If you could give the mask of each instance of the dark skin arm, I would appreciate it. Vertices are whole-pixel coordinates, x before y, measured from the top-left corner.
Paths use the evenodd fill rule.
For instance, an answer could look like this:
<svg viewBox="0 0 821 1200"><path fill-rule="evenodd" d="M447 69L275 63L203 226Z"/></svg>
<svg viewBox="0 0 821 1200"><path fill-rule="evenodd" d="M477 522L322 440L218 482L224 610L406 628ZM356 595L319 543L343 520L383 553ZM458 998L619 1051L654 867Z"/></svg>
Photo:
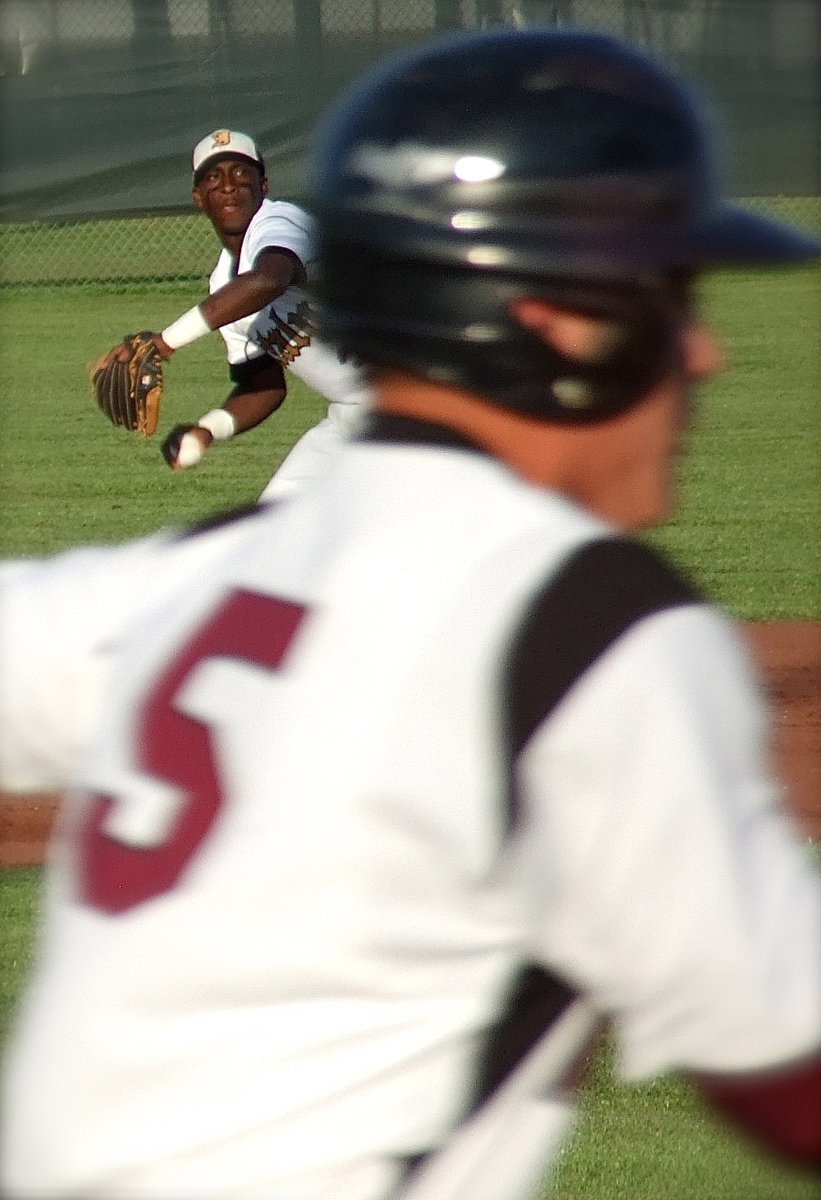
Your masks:
<svg viewBox="0 0 821 1200"><path fill-rule="evenodd" d="M236 421L236 434L242 433L261 423L280 407L286 396L287 390L283 368L272 360L265 368L243 384L238 384L223 403L222 407L231 413ZM211 445L213 438L209 430L195 424L187 431L199 441L204 452Z"/></svg>
<svg viewBox="0 0 821 1200"><path fill-rule="evenodd" d="M271 359L265 359L260 367L241 383L237 384L222 405L236 420L236 433L244 433L266 419L280 407L287 393L286 381L281 365ZM201 425L177 425L168 435L162 446L163 457L176 470L186 469L178 461L181 439L185 436L196 439L204 456L215 437Z"/></svg>
<svg viewBox="0 0 821 1200"><path fill-rule="evenodd" d="M243 388L238 385L230 394L222 406L233 415L236 421L237 433L244 432L258 425L280 407L286 397L286 389L284 378L281 382L273 378L268 386L248 388ZM282 370L273 364L276 369L269 374L274 377Z"/></svg>
<svg viewBox="0 0 821 1200"><path fill-rule="evenodd" d="M213 330L261 310L301 277L302 268L298 258L289 251L272 248L267 248L259 254L252 269L239 275L208 296L199 306L205 319ZM163 357L168 359L173 352L158 332L154 339Z"/></svg>
<svg viewBox="0 0 821 1200"><path fill-rule="evenodd" d="M284 372L280 364L271 359L264 369L242 384L238 384L230 394L222 406L235 417L237 424L237 433L244 432L258 425L280 407L285 398L287 390ZM208 431L202 431L210 438Z"/></svg>
<svg viewBox="0 0 821 1200"><path fill-rule="evenodd" d="M747 1134L768 1152L798 1168L821 1170L821 1055L814 1059L765 1073L731 1076L698 1075L690 1077L704 1099L739 1130Z"/></svg>

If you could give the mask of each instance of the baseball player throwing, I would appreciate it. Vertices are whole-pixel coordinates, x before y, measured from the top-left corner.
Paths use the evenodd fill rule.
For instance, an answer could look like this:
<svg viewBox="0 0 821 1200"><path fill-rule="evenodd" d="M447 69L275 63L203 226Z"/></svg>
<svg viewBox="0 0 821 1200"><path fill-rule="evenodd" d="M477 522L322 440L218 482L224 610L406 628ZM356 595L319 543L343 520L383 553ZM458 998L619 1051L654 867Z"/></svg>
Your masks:
<svg viewBox="0 0 821 1200"><path fill-rule="evenodd" d="M194 204L210 218L223 247L210 279L210 296L154 336L163 358L218 327L225 341L233 391L222 406L203 415L195 425L178 425L165 440L162 452L172 467L182 469L199 464L212 444L228 439L259 424L279 408L286 395L286 369L330 402L326 417L299 439L263 492L264 500L284 495L323 470L341 440L350 433L368 394L361 371L316 337L309 290L315 262L312 221L308 213L291 203L269 199L265 163L253 139L239 131L217 130L200 140L192 153Z"/></svg>
<svg viewBox="0 0 821 1200"><path fill-rule="evenodd" d="M0 784L21 789L66 788L36 966L12 1041L4 1075L3 1177L10 1196L182 1200L528 1200L558 1149L574 1115L574 1084L602 1020L611 1024L623 1079L685 1071L718 1108L769 1151L802 1165L817 1159L821 1028L819 880L782 808L766 750L766 709L738 633L669 563L633 534L663 520L675 504L674 472L696 385L721 368L721 349L698 313L693 283L703 269L812 259L819 245L790 228L729 205L717 193L707 132L689 92L655 62L605 36L542 31L475 34L422 47L367 76L326 118L312 170L323 269L322 335L375 368L374 411L321 477L291 499L200 530L7 567L0 589Z"/></svg>

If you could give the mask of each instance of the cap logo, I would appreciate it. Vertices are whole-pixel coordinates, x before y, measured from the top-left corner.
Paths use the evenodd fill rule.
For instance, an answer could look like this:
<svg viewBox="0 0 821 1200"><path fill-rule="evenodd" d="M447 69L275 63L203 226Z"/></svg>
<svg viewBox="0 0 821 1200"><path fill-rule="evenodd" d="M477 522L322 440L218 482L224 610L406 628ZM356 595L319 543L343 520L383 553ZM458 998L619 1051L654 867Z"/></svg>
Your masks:
<svg viewBox="0 0 821 1200"><path fill-rule="evenodd" d="M212 136L212 148L216 149L230 144L231 140L231 132L227 130L217 130Z"/></svg>

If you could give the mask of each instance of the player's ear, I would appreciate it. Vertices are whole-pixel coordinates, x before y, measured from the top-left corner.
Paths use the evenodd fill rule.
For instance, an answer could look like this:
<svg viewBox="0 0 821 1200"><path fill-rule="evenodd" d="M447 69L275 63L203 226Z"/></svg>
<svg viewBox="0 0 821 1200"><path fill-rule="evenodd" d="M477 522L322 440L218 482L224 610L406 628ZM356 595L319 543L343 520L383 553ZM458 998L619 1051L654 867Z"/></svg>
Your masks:
<svg viewBox="0 0 821 1200"><path fill-rule="evenodd" d="M194 205L200 210L204 210L204 202L200 191L198 187L195 187L192 191L192 197Z"/></svg>
<svg viewBox="0 0 821 1200"><path fill-rule="evenodd" d="M263 175L261 179L261 191L263 196L267 197L269 193L269 186L267 176Z"/></svg>

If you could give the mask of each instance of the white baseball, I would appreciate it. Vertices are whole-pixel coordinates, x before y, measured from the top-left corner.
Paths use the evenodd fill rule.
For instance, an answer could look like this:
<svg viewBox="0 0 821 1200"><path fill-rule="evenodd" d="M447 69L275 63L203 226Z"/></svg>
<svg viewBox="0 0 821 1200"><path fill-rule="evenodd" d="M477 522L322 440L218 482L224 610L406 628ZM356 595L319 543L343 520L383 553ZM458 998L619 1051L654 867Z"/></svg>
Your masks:
<svg viewBox="0 0 821 1200"><path fill-rule="evenodd" d="M205 451L199 439L190 432L186 432L181 439L180 446L175 465L180 468L187 468L196 465L204 458Z"/></svg>

